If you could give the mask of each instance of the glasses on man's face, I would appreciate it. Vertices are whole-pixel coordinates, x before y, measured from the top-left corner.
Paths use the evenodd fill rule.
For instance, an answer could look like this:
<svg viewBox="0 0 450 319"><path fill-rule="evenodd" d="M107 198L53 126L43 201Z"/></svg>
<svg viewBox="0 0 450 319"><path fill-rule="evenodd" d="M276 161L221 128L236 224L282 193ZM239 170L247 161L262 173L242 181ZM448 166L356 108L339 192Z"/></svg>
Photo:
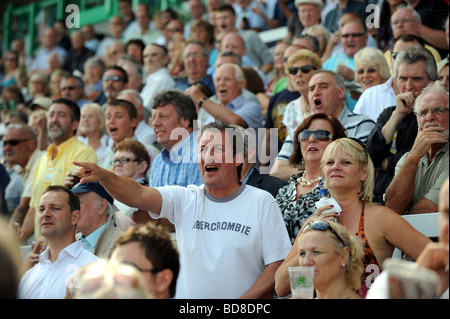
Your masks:
<svg viewBox="0 0 450 319"><path fill-rule="evenodd" d="M118 164L122 165L126 163L134 162L138 162L141 160L139 159L133 159L124 157L119 159L115 159L112 161L112 165L118 165Z"/></svg>
<svg viewBox="0 0 450 319"><path fill-rule="evenodd" d="M156 269L158 268L150 269L144 269L139 267L135 264L132 262L127 261L123 261L122 263L128 265L129 265L135 268L141 272L149 272L155 274L160 272L164 269Z"/></svg>
<svg viewBox="0 0 450 319"><path fill-rule="evenodd" d="M331 226L327 221L318 220L320 221L314 221L306 225L303 230L302 233L308 228L310 227L312 230L325 231L329 230L337 237L344 247L346 246L344 242L340 236L338 234Z"/></svg>
<svg viewBox="0 0 450 319"><path fill-rule="evenodd" d="M311 136L313 135L316 140L319 141L326 142L332 140L333 140L333 134L326 130L310 130L306 129L301 132L298 136L298 141L301 142L305 142L309 141Z"/></svg>
<svg viewBox="0 0 450 319"><path fill-rule="evenodd" d="M345 38L349 38L350 37L356 38L364 36L364 33L348 33L346 34L341 34L341 37Z"/></svg>
<svg viewBox="0 0 450 319"><path fill-rule="evenodd" d="M378 69L374 67L370 67L366 69L362 68L360 68L357 70L357 74L360 75L361 75L366 71L371 74L376 72L377 70Z"/></svg>
<svg viewBox="0 0 450 319"><path fill-rule="evenodd" d="M15 146L23 142L30 140L31 139L13 139L9 140L3 140L3 146L6 147L7 145L14 146Z"/></svg>
<svg viewBox="0 0 450 319"><path fill-rule="evenodd" d="M426 117L430 111L432 115L437 116L441 115L450 110L448 109L450 108L440 107L436 107L431 109L426 109L418 110L420 111L416 114L420 117Z"/></svg>
<svg viewBox="0 0 450 319"><path fill-rule="evenodd" d="M317 68L313 65L304 65L306 66L296 67L292 67L288 68L289 73L292 75L296 75L297 74L299 70L304 74L308 74L312 70L316 70Z"/></svg>
<svg viewBox="0 0 450 319"><path fill-rule="evenodd" d="M114 82L118 82L122 81L122 77L118 75L105 75L102 80L105 82L112 80Z"/></svg>
<svg viewBox="0 0 450 319"><path fill-rule="evenodd" d="M61 88L61 91L71 91L77 89L77 86L69 86Z"/></svg>

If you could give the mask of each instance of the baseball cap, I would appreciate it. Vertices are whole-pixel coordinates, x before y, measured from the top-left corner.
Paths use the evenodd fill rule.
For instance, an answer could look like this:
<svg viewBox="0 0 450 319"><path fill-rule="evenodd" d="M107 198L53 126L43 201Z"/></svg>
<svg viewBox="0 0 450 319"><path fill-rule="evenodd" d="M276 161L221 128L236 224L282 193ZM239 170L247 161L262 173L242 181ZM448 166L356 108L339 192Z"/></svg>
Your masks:
<svg viewBox="0 0 450 319"><path fill-rule="evenodd" d="M311 4L319 6L321 9L323 6L323 1L321 0L295 0L295 6L297 7L302 4Z"/></svg>
<svg viewBox="0 0 450 319"><path fill-rule="evenodd" d="M97 193L97 194L105 199L111 204L113 204L114 200L106 191L103 187L99 182L94 182L96 183L89 182L91 183L80 183L71 189L72 192L76 194L80 194L90 192L92 191Z"/></svg>
<svg viewBox="0 0 450 319"><path fill-rule="evenodd" d="M33 100L31 106L32 110L34 105L37 105L47 110L49 109L52 103L52 101L50 98L46 97L38 97L34 99Z"/></svg>

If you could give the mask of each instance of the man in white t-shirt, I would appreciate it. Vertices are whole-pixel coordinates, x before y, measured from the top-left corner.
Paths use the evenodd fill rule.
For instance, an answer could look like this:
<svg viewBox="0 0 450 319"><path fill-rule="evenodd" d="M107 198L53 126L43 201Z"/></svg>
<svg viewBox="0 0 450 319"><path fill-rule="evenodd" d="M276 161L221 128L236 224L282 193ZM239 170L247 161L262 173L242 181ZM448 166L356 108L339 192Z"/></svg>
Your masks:
<svg viewBox="0 0 450 319"><path fill-rule="evenodd" d="M288 253L291 246L283 220L276 202L270 193L239 182L242 165L243 138L240 132L221 122L216 121L204 126L200 134L199 149L199 167L204 184L200 186L189 185L187 188L178 186L168 186L155 188L143 187L131 180L119 177L93 163L73 162L80 167L77 173L82 182L100 181L107 191L115 198L128 205L149 211L153 218L168 218L175 226L181 266L177 283L176 298L271 298L274 293L274 273Z"/></svg>

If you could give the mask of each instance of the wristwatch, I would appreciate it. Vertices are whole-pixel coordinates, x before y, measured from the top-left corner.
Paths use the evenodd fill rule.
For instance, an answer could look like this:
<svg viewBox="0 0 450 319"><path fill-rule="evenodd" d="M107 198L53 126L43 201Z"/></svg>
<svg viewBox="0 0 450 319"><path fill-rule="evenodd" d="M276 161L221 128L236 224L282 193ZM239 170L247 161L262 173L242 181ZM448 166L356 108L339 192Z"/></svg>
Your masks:
<svg viewBox="0 0 450 319"><path fill-rule="evenodd" d="M203 96L205 97L202 97L199 103L199 108L201 108L203 104L207 99L207 97Z"/></svg>

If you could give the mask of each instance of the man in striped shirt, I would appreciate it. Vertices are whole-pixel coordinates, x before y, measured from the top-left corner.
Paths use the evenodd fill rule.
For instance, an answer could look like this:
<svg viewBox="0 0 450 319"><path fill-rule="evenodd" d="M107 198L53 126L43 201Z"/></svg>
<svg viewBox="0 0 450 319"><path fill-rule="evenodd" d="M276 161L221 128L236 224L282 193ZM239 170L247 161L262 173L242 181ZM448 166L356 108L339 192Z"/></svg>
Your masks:
<svg viewBox="0 0 450 319"><path fill-rule="evenodd" d="M353 113L345 106L345 91L344 82L341 76L335 72L327 70L316 70L313 74L309 82L309 94L308 98L311 109L313 113L324 113L337 118L345 128L347 136L359 139L363 142L367 141L368 137L375 125L374 121L367 116ZM287 181L291 175L298 172L298 168L290 166L288 160L293 150L293 136L289 135L286 139L275 161L271 174Z"/></svg>
<svg viewBox="0 0 450 319"><path fill-rule="evenodd" d="M160 93L154 98L152 107L154 112L153 126L158 143L163 147L160 154L156 156L151 165L150 172L150 179L149 186L154 187L172 185L186 186L190 184L199 185L203 184L198 166L198 147L196 135L193 131L193 123L197 118L197 113L194 103L190 97L177 90L168 90Z"/></svg>

